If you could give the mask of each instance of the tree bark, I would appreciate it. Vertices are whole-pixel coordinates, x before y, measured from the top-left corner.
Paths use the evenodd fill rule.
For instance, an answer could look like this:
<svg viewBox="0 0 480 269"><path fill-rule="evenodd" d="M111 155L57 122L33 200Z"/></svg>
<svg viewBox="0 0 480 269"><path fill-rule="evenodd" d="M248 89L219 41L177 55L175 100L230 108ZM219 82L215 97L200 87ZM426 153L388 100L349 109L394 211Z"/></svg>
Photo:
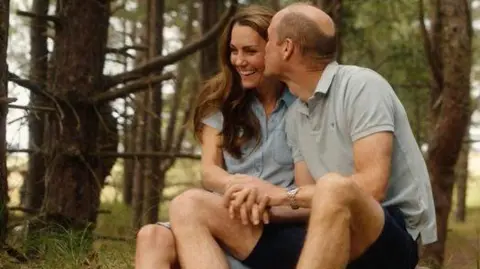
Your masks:
<svg viewBox="0 0 480 269"><path fill-rule="evenodd" d="M133 181L132 195L133 193L132 206L133 213L132 220L132 227L135 229L139 229L142 225L143 204L144 194L144 190L143 163L145 163L138 158L134 160ZM145 110L136 109L135 118L136 116L135 145L135 151L140 152L144 150L145 146L145 120L146 114ZM146 93L137 94L136 98L141 98L142 100L141 105L146 107Z"/></svg>
<svg viewBox="0 0 480 269"><path fill-rule="evenodd" d="M215 23L219 21L219 14L221 9L223 5L223 1L217 0L202 0L201 17L201 25L202 33L204 34L213 27ZM209 78L218 71L218 42L213 42L210 44L201 51L201 61L200 68L203 79Z"/></svg>
<svg viewBox="0 0 480 269"><path fill-rule="evenodd" d="M8 201L8 187L6 163L6 120L8 108L7 109L8 88L8 69L6 60L7 56L8 35L9 27L9 0L0 0L0 99L3 101L0 101L0 246L4 245L7 235L8 213L7 205Z"/></svg>
<svg viewBox="0 0 480 269"><path fill-rule="evenodd" d="M29 148L34 149L39 149L37 152L29 154L28 171L25 183L26 185L26 201L25 206L30 209L40 210L43 200L45 192L45 157L41 150L44 143L45 121L46 113L38 113L30 112L28 117L29 131ZM48 61L47 35L48 22L37 17L31 19L31 49L30 72L30 80L34 82L44 90L47 79ZM49 5L49 0L33 0L32 12L45 17L48 13ZM45 97L31 93L30 96L30 106L45 106L46 102Z"/></svg>
<svg viewBox="0 0 480 269"><path fill-rule="evenodd" d="M163 188L163 181L164 177L161 168L161 158L146 159L147 170L144 171L150 176L145 176L145 182L144 213L145 219L144 224L150 224L158 222L159 205ZM162 151L162 117L163 105L162 84L160 83L150 89L150 102L149 106L156 116L149 116L147 122L147 148L157 151ZM163 41L164 19L165 5L164 0L152 0L149 10L150 40L150 54L152 58L162 54L164 39Z"/></svg>
<svg viewBox="0 0 480 269"><path fill-rule="evenodd" d="M131 121L129 121L128 109L130 105L130 98L125 96L124 101L124 121L123 128L124 132L123 141L125 152L130 152L134 150L134 142L136 123L135 116L131 117ZM128 206L132 205L133 172L134 170L134 160L128 159L123 160L124 167L122 195L124 203ZM123 22L124 36L124 47L128 46L127 45L127 37L128 39L127 28L128 22L125 18ZM136 38L136 30L137 28L135 23L131 23L132 31L132 36ZM128 57L124 57L124 72L128 71Z"/></svg>
<svg viewBox="0 0 480 269"><path fill-rule="evenodd" d="M83 229L96 220L100 199L99 195L104 183L104 177L108 165L97 157L87 154L97 151L101 133L102 120L100 117L107 109L97 107L89 102L89 97L104 90L103 72L106 50L110 2L109 0L86 1L80 0L61 1L57 8L57 14L62 24L56 28L55 45L52 57L53 63L48 82L48 88L57 99L64 113L64 117L59 122L58 117L53 118L48 130L47 138L49 147L47 152L48 164L46 175L46 193L43 210L43 214L50 220L64 226Z"/></svg>
<svg viewBox="0 0 480 269"><path fill-rule="evenodd" d="M461 150L460 155L457 162L455 170L456 177L457 199L456 209L455 216L457 222L465 222L466 218L466 209L467 187L469 173L468 169L469 161L468 159L470 150L470 143L463 143ZM468 139L468 135L465 137Z"/></svg>
<svg viewBox="0 0 480 269"><path fill-rule="evenodd" d="M136 230L140 229L143 223L144 180L145 161L137 158L134 160L132 198L132 227ZM146 150L146 133L147 111L149 100L148 90L146 91L135 95L135 118L136 124L134 142L134 147L136 152L141 152ZM150 44L150 36L148 32L148 29L142 28L142 32L139 33L140 38L142 39L144 44ZM146 52L136 59L136 64L140 66L142 61L147 62L149 57L149 52ZM152 0L149 0L141 3L141 4L146 6L147 11L150 7ZM144 23L144 25L149 25L148 14L147 12L147 18Z"/></svg>
<svg viewBox="0 0 480 269"><path fill-rule="evenodd" d="M431 91L433 100L431 108L432 129L427 156L427 164L430 174L437 215L438 241L426 247L424 252L425 258L433 268L441 268L443 264L448 225L448 219L451 208L453 186L455 181L454 168L460 152L464 136L467 130L470 115L469 111L470 95L470 75L472 59L472 26L469 1L465 0L438 0L432 2L432 8L433 14L431 40L427 38L430 48L426 52L429 56L433 84ZM430 42L434 39L438 42Z"/></svg>

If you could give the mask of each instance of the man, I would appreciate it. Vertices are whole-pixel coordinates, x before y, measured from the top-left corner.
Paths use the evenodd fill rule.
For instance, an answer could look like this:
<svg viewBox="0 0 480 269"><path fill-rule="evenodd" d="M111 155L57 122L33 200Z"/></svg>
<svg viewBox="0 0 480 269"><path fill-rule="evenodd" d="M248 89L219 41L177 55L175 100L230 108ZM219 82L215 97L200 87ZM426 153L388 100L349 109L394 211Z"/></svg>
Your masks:
<svg viewBox="0 0 480 269"><path fill-rule="evenodd" d="M405 111L390 85L378 74L366 68L339 65L334 60L336 45L335 27L331 18L318 8L305 4L294 4L283 9L274 16L268 30L269 40L266 46L265 75L274 76L285 82L291 91L298 99L289 109L286 121L286 130L296 167L307 167L317 185L307 185L288 191L276 187L262 193L240 184L231 187L226 194L231 212L237 212L242 207L251 207L251 195L259 202L264 194L270 198L269 206L289 205L293 208L312 208L306 240L297 268L319 268L323 269L352 268L379 268L399 269L414 268L418 261L416 240L420 238L424 244L436 242L436 228L434 206L426 165L412 133Z"/></svg>

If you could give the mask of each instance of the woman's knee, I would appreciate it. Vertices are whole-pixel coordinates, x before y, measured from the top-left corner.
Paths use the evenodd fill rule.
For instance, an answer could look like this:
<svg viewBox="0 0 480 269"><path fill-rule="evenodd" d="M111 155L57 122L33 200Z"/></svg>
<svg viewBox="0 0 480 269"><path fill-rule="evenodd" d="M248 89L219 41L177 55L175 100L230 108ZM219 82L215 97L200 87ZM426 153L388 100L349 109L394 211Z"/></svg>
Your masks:
<svg viewBox="0 0 480 269"><path fill-rule="evenodd" d="M137 245L147 245L150 247L170 249L171 248L175 249L175 243L174 239L173 234L170 229L167 228L160 225L154 224L149 224L142 227L139 231L137 235Z"/></svg>

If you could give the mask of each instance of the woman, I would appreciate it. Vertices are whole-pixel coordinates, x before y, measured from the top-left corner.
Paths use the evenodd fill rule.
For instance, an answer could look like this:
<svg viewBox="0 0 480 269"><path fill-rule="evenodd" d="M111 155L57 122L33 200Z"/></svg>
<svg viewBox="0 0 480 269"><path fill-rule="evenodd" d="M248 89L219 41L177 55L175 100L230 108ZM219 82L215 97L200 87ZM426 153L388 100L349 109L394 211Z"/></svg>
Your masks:
<svg viewBox="0 0 480 269"><path fill-rule="evenodd" d="M206 190L222 194L231 182L262 179L277 185L287 187L293 184L293 163L284 130L284 116L288 107L295 99L281 82L263 77L265 44L267 40L267 29L274 12L266 8L257 6L250 6L239 10L226 27L220 43L220 72L211 79L206 82L199 96L193 118L194 132L202 147L202 184ZM170 230L159 225L147 225L140 230L137 240L136 269L159 268L171 268L177 259L173 234ZM237 261L229 258L231 268L246 268ZM172 203L170 212L179 212L182 208L174 209L176 203Z"/></svg>

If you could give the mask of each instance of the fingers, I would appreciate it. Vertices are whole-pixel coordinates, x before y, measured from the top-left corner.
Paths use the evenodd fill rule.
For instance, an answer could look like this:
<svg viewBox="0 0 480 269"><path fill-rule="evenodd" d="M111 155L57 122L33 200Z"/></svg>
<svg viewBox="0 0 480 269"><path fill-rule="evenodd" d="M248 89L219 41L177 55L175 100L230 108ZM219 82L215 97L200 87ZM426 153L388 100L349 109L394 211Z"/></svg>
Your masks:
<svg viewBox="0 0 480 269"><path fill-rule="evenodd" d="M246 204L242 204L240 207L240 214L241 220L243 225L248 225L250 221L249 220L249 213Z"/></svg>
<svg viewBox="0 0 480 269"><path fill-rule="evenodd" d="M254 203L256 204L253 204L251 212L251 223L254 225L258 225L260 222L260 216L258 208L258 204Z"/></svg>
<svg viewBox="0 0 480 269"><path fill-rule="evenodd" d="M243 189L237 192L236 193L233 200L230 200L230 204L234 206L237 210L239 209L241 205L245 203L252 190L250 189Z"/></svg>
<svg viewBox="0 0 480 269"><path fill-rule="evenodd" d="M246 199L248 199L250 192L251 194L251 189L244 189L240 186L232 186L227 192L224 197L224 202L229 209L229 214L231 219L235 219L237 212L240 213L240 218L241 216L242 222L246 219L248 224L248 214L249 210L246 206Z"/></svg>
<svg viewBox="0 0 480 269"><path fill-rule="evenodd" d="M270 197L268 196L263 196L260 201L258 205L258 207L259 215L263 217L262 218L264 224L268 224L269 222L268 204L270 199Z"/></svg>
<svg viewBox="0 0 480 269"><path fill-rule="evenodd" d="M225 207L229 207L232 200L235 199L236 196L239 191L243 190L243 187L240 185L230 185L226 190L223 196L223 202L225 206Z"/></svg>

